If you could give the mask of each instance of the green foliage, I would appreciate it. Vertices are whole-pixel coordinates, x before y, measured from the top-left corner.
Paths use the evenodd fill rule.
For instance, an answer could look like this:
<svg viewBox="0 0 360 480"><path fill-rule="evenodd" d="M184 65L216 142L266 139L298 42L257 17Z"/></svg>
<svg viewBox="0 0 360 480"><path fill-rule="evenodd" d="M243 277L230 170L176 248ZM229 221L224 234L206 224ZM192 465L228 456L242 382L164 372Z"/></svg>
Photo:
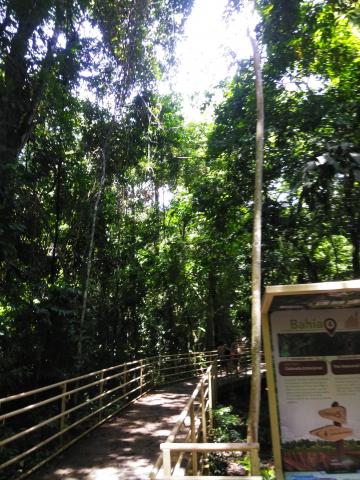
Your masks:
<svg viewBox="0 0 360 480"><path fill-rule="evenodd" d="M246 432L243 420L238 417L233 411L233 406L220 406L213 410L214 426L212 433L213 441L218 442L238 442L240 443L245 441L244 439L246 436Z"/></svg>
<svg viewBox="0 0 360 480"><path fill-rule="evenodd" d="M246 428L243 423L243 422L233 411L233 406L219 406L213 410L213 429L211 433L211 442L243 442L246 435ZM230 457L219 453L217 454L210 454L209 459L210 469L211 475L225 475ZM248 462L248 458L242 458L236 457L236 462ZM234 461L233 456L230 460Z"/></svg>
<svg viewBox="0 0 360 480"><path fill-rule="evenodd" d="M216 108L213 125L183 123L180 97L156 93L156 82L174 62L174 47L190 9L192 0L145 1L81 0L66 2L56 0L0 1L0 397L56 381L77 373L79 339L82 343L82 371L90 371L138 357L211 348L220 340L230 344L236 337L249 337L251 236L253 197L256 117L253 68L251 61L242 61L234 78L224 86L224 100ZM262 46L266 113L263 227L263 285L342 280L360 276L360 240L359 1L260 0L256 2L262 19L257 31ZM242 441L245 437L245 423L227 406L214 411L216 424L213 434L215 441ZM267 410L263 407L259 440L263 449L270 444ZM222 474L229 460L213 456L213 474ZM271 463L263 466L263 478L275 479ZM240 468L250 469L247 457L233 459ZM85 290L88 296L84 325L80 325ZM242 0L229 0L230 10L241 6ZM90 252L91 229L95 223L93 245ZM100 186L105 157L104 185ZM85 90L91 100L82 100Z"/></svg>
<svg viewBox="0 0 360 480"><path fill-rule="evenodd" d="M217 106L213 125L183 123L180 98L172 95L159 96L154 84L173 61L174 46L191 6L191 1L146 2L82 1L71 2L45 1L16 2L0 0L0 144L2 155L0 169L0 345L1 370L9 372L2 387L8 393L75 373L76 343L83 334L83 369L88 370L139 356L213 347L217 341L232 342L236 336L249 336L251 231L255 144L255 99L251 61L241 61L237 75L224 88L224 101ZM264 285L347 279L360 276L359 169L359 67L358 2L263 1L257 2L262 21L257 32L264 48L264 78L266 118L263 230L263 263ZM84 332L80 322L94 214L96 219ZM104 184L95 216L104 155L107 159ZM78 91L85 86L92 94L91 101L80 100ZM163 65L155 59L158 50L162 50ZM232 1L230 7L237 8L242 2ZM109 98L118 109L108 108Z"/></svg>
<svg viewBox="0 0 360 480"><path fill-rule="evenodd" d="M213 410L214 427L210 437L213 442L240 442L238 443L246 442L246 425L243 418L234 413L234 407L229 405L227 406L219 406ZM210 469L212 475L224 475L230 463L237 464L247 472L251 472L250 458L246 454L245 456L217 454L211 454L210 459ZM261 463L261 474L264 480L275 480L275 473L273 463Z"/></svg>
<svg viewBox="0 0 360 480"><path fill-rule="evenodd" d="M4 154L1 159L0 204L1 215L0 236L0 344L2 373L9 372L1 386L4 394L57 380L74 372L77 341L83 334L84 350L83 368L87 370L147 353L154 354L162 350L186 348L192 343L192 329L179 346L171 322L181 325L185 283L182 257L184 249L177 227L171 228L175 237L164 243L162 239L164 209L153 196L152 188L174 189L182 167L177 157L187 154L185 146L190 137L183 126L177 100L171 97L158 98L151 88L160 71L165 72L166 63L159 67L155 58L155 48L162 48L168 63L192 2L188 0L150 3L134 2L66 2L49 1L21 3L4 0L0 2L1 37L0 88L1 111L0 148ZM84 332L80 332L79 320L85 285L90 234L105 145L107 158L105 185L97 214L92 261L96 275L91 276L88 291L89 301ZM85 83L98 102L80 101L75 88ZM99 106L110 94L121 109L115 115ZM133 88L143 92L130 103ZM164 340L169 331L173 343ZM182 285L176 286L176 279L182 277ZM166 283L167 276L175 278ZM152 148L148 158L148 145Z"/></svg>

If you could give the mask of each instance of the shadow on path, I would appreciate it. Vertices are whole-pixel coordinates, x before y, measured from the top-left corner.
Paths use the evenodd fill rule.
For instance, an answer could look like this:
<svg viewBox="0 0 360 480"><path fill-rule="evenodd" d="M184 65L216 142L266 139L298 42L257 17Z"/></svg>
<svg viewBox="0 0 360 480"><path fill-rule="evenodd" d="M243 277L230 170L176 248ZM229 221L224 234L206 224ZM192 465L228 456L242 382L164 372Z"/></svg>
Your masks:
<svg viewBox="0 0 360 480"><path fill-rule="evenodd" d="M152 467L160 452L159 444L165 441L195 387L197 380L190 380L156 390L141 398L128 407L111 420L98 428L87 437L68 449L47 467L29 477L29 480L137 480L147 479Z"/></svg>

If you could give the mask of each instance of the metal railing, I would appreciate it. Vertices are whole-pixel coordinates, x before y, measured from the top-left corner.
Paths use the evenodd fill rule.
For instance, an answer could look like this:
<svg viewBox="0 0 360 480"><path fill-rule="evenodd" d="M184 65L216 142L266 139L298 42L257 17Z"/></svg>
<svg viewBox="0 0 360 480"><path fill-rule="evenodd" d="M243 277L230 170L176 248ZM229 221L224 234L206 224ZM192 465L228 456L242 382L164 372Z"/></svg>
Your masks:
<svg viewBox="0 0 360 480"><path fill-rule="evenodd" d="M217 351L191 353L159 356L132 361L65 380L46 386L0 399L2 432L0 442L0 472L1 478L20 480L26 477L74 443L153 388L160 385L201 375L217 356Z"/></svg>
<svg viewBox="0 0 360 480"><path fill-rule="evenodd" d="M181 413L176 424L165 442L160 445L161 452L150 474L150 480L205 479L220 479L221 477L202 476L204 472L207 473L208 453L213 452L246 452L250 455L251 472L252 476L242 478L256 480L261 480L260 472L259 443L208 443L208 437L213 427L212 412L214 398L216 394L216 385L218 368L224 369L228 373L235 373L248 372L244 363L244 355L223 356L209 366L199 381L188 402ZM191 476L183 476L190 471Z"/></svg>

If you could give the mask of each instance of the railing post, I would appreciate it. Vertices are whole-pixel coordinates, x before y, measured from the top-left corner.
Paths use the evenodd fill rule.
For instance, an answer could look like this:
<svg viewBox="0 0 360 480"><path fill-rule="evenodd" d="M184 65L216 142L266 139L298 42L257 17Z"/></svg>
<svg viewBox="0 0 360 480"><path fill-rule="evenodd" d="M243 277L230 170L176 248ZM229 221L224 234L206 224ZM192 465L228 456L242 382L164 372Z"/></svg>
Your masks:
<svg viewBox="0 0 360 480"><path fill-rule="evenodd" d="M156 385L156 380L155 382L156 376L156 363L153 358L152 358L150 362L149 361L148 366L150 369L151 374L150 377L151 387L155 387Z"/></svg>
<svg viewBox="0 0 360 480"><path fill-rule="evenodd" d="M236 353L235 358L236 359L235 362L235 373L238 375L236 376L240 376L241 373L240 368L240 354L238 353Z"/></svg>
<svg viewBox="0 0 360 480"><path fill-rule="evenodd" d="M213 361L212 376L212 384L213 400L213 404L214 406L217 402L218 384L218 364L217 362L218 358L217 356L214 362Z"/></svg>
<svg viewBox="0 0 360 480"><path fill-rule="evenodd" d="M162 360L161 353L158 357L158 370L159 384L161 385L163 382L161 370L162 370Z"/></svg>
<svg viewBox="0 0 360 480"><path fill-rule="evenodd" d="M163 448L163 466L164 476L167 477L171 477L171 454L170 449L166 448Z"/></svg>
<svg viewBox="0 0 360 480"><path fill-rule="evenodd" d="M101 372L100 376L99 389L99 396L100 394L99 403L99 409L101 409L103 405L103 399L102 395L104 390L104 372ZM99 414L99 419L103 418L102 417L102 411L100 411Z"/></svg>
<svg viewBox="0 0 360 480"><path fill-rule="evenodd" d="M214 402L213 393L213 371L215 362L213 365L211 369L209 370L208 375L208 386L209 406L209 426L210 432L213 428L213 400Z"/></svg>
<svg viewBox="0 0 360 480"><path fill-rule="evenodd" d="M244 354L242 350L242 348L239 354L238 364L239 366L239 374L241 375L243 374L244 366L244 362L243 360L245 355Z"/></svg>
<svg viewBox="0 0 360 480"><path fill-rule="evenodd" d="M66 398L67 384L65 381L64 384L62 386L62 393L63 395L61 399L61 413L59 430L62 431L65 427L65 419L66 403L67 399Z"/></svg>
<svg viewBox="0 0 360 480"><path fill-rule="evenodd" d="M250 456L251 471L251 475L260 475L261 471L260 466L260 461L258 449L257 448L255 449L251 449L249 454Z"/></svg>
<svg viewBox="0 0 360 480"><path fill-rule="evenodd" d="M125 385L127 381L127 364L124 365L123 383L124 385L122 391L123 389L123 395L125 395L126 394L127 386Z"/></svg>
<svg viewBox="0 0 360 480"><path fill-rule="evenodd" d="M5 419L3 419L0 424L0 425L4 426L5 424ZM2 404L0 401L0 414L1 412ZM1 449L0 450L2 450L2 446Z"/></svg>
<svg viewBox="0 0 360 480"><path fill-rule="evenodd" d="M140 394L144 393L143 392L144 378L144 361L142 360L140 360Z"/></svg>
<svg viewBox="0 0 360 480"><path fill-rule="evenodd" d="M203 442L207 442L207 431L206 410L206 403L205 394L204 383L202 383L201 386L200 392L201 410L201 415L202 417L201 421L202 425L202 440Z"/></svg>
<svg viewBox="0 0 360 480"><path fill-rule="evenodd" d="M194 402L192 402L190 409L190 416L191 436L191 442L194 443L196 442L196 430L195 417L195 413ZM193 476L197 475L198 464L197 453L197 452L193 450L191 454L192 460L192 474Z"/></svg>

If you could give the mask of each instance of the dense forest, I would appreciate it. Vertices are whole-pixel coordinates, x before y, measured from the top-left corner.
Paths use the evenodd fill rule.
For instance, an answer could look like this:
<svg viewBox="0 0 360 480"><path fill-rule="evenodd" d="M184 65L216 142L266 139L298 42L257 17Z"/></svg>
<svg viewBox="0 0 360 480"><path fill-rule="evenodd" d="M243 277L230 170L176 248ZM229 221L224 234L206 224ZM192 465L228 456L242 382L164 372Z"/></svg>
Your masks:
<svg viewBox="0 0 360 480"><path fill-rule="evenodd" d="M0 0L0 358L2 394L15 392L125 360L163 353L211 348L219 341L249 335L251 294L251 259L254 183L256 104L252 59L239 61L236 77L222 85L224 100L216 107L213 123L185 123L179 95L159 95L157 82L175 68L175 48L192 7L192 0L162 0L151 2L139 0ZM257 0L259 23L256 30L262 54L266 121L263 198L263 285L313 282L360 278L360 1L347 0ZM242 7L242 0L229 0L227 16Z"/></svg>

